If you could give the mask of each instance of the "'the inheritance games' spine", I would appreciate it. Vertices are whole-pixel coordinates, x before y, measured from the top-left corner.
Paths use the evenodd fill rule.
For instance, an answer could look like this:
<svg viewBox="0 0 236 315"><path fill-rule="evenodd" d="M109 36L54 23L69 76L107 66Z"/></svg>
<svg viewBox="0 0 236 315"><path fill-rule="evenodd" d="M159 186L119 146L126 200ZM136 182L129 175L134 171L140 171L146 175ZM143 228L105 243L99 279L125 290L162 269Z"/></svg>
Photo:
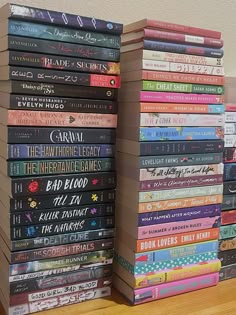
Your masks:
<svg viewBox="0 0 236 315"><path fill-rule="evenodd" d="M92 59L110 61L115 62L119 62L120 58L120 50L116 49L99 47L87 45L80 45L76 43L71 43L56 41L47 40L38 38L30 38L28 37L7 35L1 38L0 50L11 50L33 52L39 53L38 52L55 55L59 55L66 56L70 55L72 57Z"/></svg>
<svg viewBox="0 0 236 315"><path fill-rule="evenodd" d="M118 75L120 74L120 64L115 62L107 61L102 61L91 59L86 59L74 58L62 56L42 54L23 52L12 51L0 54L3 59L8 59L8 65L19 66L31 67L42 68L60 70L75 71L82 72L103 74ZM213 93L219 94L223 94L215 91ZM220 87L218 87L217 90L218 91Z"/></svg>
<svg viewBox="0 0 236 315"><path fill-rule="evenodd" d="M7 66L6 68L7 74L1 78L4 80L18 80L22 81L26 80L46 83L52 83L50 82L69 85L89 86L93 87L97 87L120 88L120 76L109 75L97 74L92 74L76 72L61 71L57 70L52 70L36 68L24 68L12 66Z"/></svg>
<svg viewBox="0 0 236 315"><path fill-rule="evenodd" d="M23 239L11 242L11 247L12 251L17 251L45 247L54 246L73 243L78 242L94 240L99 239L112 238L115 234L115 230L112 228L108 229L102 229L85 231L65 234L61 234L50 236L46 236L35 238L27 239Z"/></svg>
<svg viewBox="0 0 236 315"><path fill-rule="evenodd" d="M75 145L71 144L36 144L7 144L7 155L3 157L5 157L8 159L38 159L75 158L84 158L109 157L113 157L115 152L115 147L111 144L79 144ZM212 162L219 163L221 154L211 154L210 156L202 157L203 162L209 161ZM196 162L196 165L202 159L199 157ZM194 160L194 155L192 155L193 158L188 160ZM0 145L5 145L4 143Z"/></svg>
<svg viewBox="0 0 236 315"><path fill-rule="evenodd" d="M73 14L55 11L32 7L15 4L6 4L9 14L9 18L18 19L49 24L56 25L63 25L67 27L73 27L82 29L87 30L91 30L95 32L102 32L114 34L121 34L123 30L123 25L119 23L98 19L93 17L89 17Z"/></svg>
<svg viewBox="0 0 236 315"><path fill-rule="evenodd" d="M114 228L114 216L107 216L105 217L100 217L70 221L58 222L45 224L25 226L13 227L11 229L11 239L14 240L27 238L38 237L46 235L51 235L65 233L76 232L80 231L97 229L104 228Z"/></svg>
<svg viewBox="0 0 236 315"><path fill-rule="evenodd" d="M100 144L105 143L115 143L115 129L85 128L45 128L17 127L8 127L6 136L3 138L3 132L0 132L0 137L4 142L16 144L20 143L24 144L29 143L39 144L43 143L50 144L73 144L96 143ZM0 131L2 130L0 125Z"/></svg>
<svg viewBox="0 0 236 315"><path fill-rule="evenodd" d="M14 176L12 177L23 176L46 175L57 174L73 173L104 172L113 171L115 167L115 162L113 158L97 158L93 159L76 159L50 160L14 161L7 161L7 174L5 173L8 176ZM3 168L2 170L3 174L4 172Z"/></svg>
<svg viewBox="0 0 236 315"><path fill-rule="evenodd" d="M67 193L87 191L97 189L95 190L106 189L114 189L116 186L116 172L99 172L97 173L85 173L70 175L51 176L39 176L31 177L13 178L9 179L5 177L0 174L0 180L4 182L5 181L10 180L11 189L3 188L3 192L6 190L7 194L15 197L20 196L26 196L30 197L34 195L46 195L56 193Z"/></svg>
<svg viewBox="0 0 236 315"><path fill-rule="evenodd" d="M11 35L22 36L52 40L64 42L69 42L73 43L89 45L94 46L111 48L120 49L121 45L121 40L119 35L106 34L100 33L96 33L91 31L87 31L74 28L72 29L64 27L58 26L53 26L20 21L18 20L4 20L4 26L7 25L8 27L8 34ZM1 36L7 35L6 33Z"/></svg>
<svg viewBox="0 0 236 315"><path fill-rule="evenodd" d="M77 98L48 97L44 96L18 95L10 94L9 100L6 106L4 106L6 104L0 104L3 106L14 110L18 109L22 110L49 111L70 112L92 113L111 114L117 114L117 102L106 100L81 99ZM0 92L0 97L4 97L4 94Z"/></svg>

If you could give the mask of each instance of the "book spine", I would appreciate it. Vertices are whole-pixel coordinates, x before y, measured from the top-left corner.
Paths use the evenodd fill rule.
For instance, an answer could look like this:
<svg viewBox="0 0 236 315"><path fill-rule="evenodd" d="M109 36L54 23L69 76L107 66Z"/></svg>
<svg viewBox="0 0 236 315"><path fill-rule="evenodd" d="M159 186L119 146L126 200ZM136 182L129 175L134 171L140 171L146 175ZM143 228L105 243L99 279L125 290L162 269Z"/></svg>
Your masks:
<svg viewBox="0 0 236 315"><path fill-rule="evenodd" d="M8 35L8 45L6 49L19 51L23 51L38 52L55 55L70 56L79 58L83 58L101 60L119 62L120 58L120 49L105 48L87 45L80 45L75 43L71 43L56 41L47 40L38 38L32 38L20 36L16 36Z"/></svg>
<svg viewBox="0 0 236 315"><path fill-rule="evenodd" d="M36 225L25 226L13 227L11 229L11 239L14 240L27 238L38 237L46 235L54 235L64 233L76 232L81 231L96 229L105 228L114 228L114 216L107 216L105 217L101 217L85 219L79 220L59 222L45 223L46 224Z"/></svg>
<svg viewBox="0 0 236 315"><path fill-rule="evenodd" d="M219 274L220 278L220 281L231 279L236 277L236 264L232 264L232 265L225 266L222 268L221 269Z"/></svg>
<svg viewBox="0 0 236 315"><path fill-rule="evenodd" d="M9 79L14 80L18 80L22 81L26 80L47 83L56 83L69 85L98 87L119 88L120 86L120 76L109 75L91 74L76 72L72 72L53 70L43 69L37 68L28 68L26 69L13 66L9 66Z"/></svg>
<svg viewBox="0 0 236 315"><path fill-rule="evenodd" d="M236 180L236 173L235 175L236 167L236 163L228 163L230 164L225 164L224 167L224 180Z"/></svg>
<svg viewBox="0 0 236 315"><path fill-rule="evenodd" d="M194 55L182 54L167 52L157 51L147 50L143 50L143 53L142 58L148 60L163 61L168 62L181 63L201 65L219 66L223 66L224 61L223 58L217 58L201 56Z"/></svg>
<svg viewBox="0 0 236 315"><path fill-rule="evenodd" d="M146 302L164 298L167 297L177 295L183 293L189 292L217 285L219 281L219 273L212 273L212 274L200 276L188 279L176 281L169 283L159 285L141 289L137 289L134 291L133 304L137 305Z"/></svg>
<svg viewBox="0 0 236 315"><path fill-rule="evenodd" d="M223 211L221 217L221 224L223 225L232 224L236 224L236 210L233 210L229 211Z"/></svg>
<svg viewBox="0 0 236 315"><path fill-rule="evenodd" d="M165 260L170 260L187 256L201 254L209 252L213 252L217 251L218 247L218 241L207 241L209 242L196 243L189 245L182 246L178 246L173 248L169 248L156 251L135 254L135 266L142 266L147 264L151 264L155 262L159 262Z"/></svg>
<svg viewBox="0 0 236 315"><path fill-rule="evenodd" d="M139 159L139 168L159 167L178 166L185 165L183 166L190 165L213 164L217 164L222 162L223 153L207 153L203 155L201 154L193 154L189 153L191 154L179 155L174 155L152 156L140 156Z"/></svg>
<svg viewBox="0 0 236 315"><path fill-rule="evenodd" d="M199 165L187 166L179 166L159 168L150 168L140 169L139 174L139 180L142 181L148 181L171 178L183 178L199 176L222 175L224 170L224 165L225 164L222 163L218 164Z"/></svg>
<svg viewBox="0 0 236 315"><path fill-rule="evenodd" d="M11 191L7 193L15 197L20 196L26 196L30 197L36 195L44 195L56 193L69 193L87 191L97 189L97 190L104 189L112 189L116 187L116 174L113 172L107 172L97 173L92 173L69 175L60 175L60 179L58 176L26 177L18 178L11 178Z"/></svg>
<svg viewBox="0 0 236 315"><path fill-rule="evenodd" d="M7 117L7 121L3 123L12 126L31 126L60 127L74 127L81 128L85 127L106 128L117 128L117 114L109 114L85 113L80 113L72 112L74 113L66 112L50 112L44 111L12 110L8 110Z"/></svg>
<svg viewBox="0 0 236 315"><path fill-rule="evenodd" d="M152 50L165 51L176 53L180 53L194 55L206 56L207 57L222 58L224 54L224 53L223 49L217 49L198 46L180 44L170 43L158 41L148 40L144 39L143 43L144 47L144 49ZM21 35L23 34L19 34L17 35Z"/></svg>
<svg viewBox="0 0 236 315"><path fill-rule="evenodd" d="M14 4L10 4L10 17L16 19L20 19L24 20L55 25L63 25L67 27L73 27L86 30L92 30L95 32L102 32L116 34L121 34L123 30L123 25L115 22L97 19L93 17L88 17L66 13L42 9L40 8L35 8Z"/></svg>
<svg viewBox="0 0 236 315"><path fill-rule="evenodd" d="M144 239L156 237L173 234L176 233L186 232L211 228L218 227L220 226L220 216L215 216L213 217L208 217L199 219L195 219L186 221L174 222L162 224L158 225L158 229L155 225L151 225L147 227L138 227L138 239Z"/></svg>
<svg viewBox="0 0 236 315"><path fill-rule="evenodd" d="M226 163L232 163L236 162L236 148L225 148L223 154L223 162Z"/></svg>
<svg viewBox="0 0 236 315"><path fill-rule="evenodd" d="M195 242L198 243L213 240L218 240L219 234L219 228L211 228L199 231L194 231L177 234L175 232L173 236L166 235L168 236L152 238L141 240L137 240L136 246L136 250L138 254L139 253L156 250L167 248L177 247L178 246L191 244Z"/></svg>
<svg viewBox="0 0 236 315"><path fill-rule="evenodd" d="M153 128L145 127L140 127L139 130L140 135L139 136L139 141L159 141L174 140L172 141L181 140L189 140L187 141L196 140L211 140L209 139L215 140L224 138L224 127L151 127Z"/></svg>
<svg viewBox="0 0 236 315"><path fill-rule="evenodd" d="M7 151L8 152L7 159L29 159L64 158L83 158L108 157L114 157L115 149L114 145L108 144L101 145L89 144L82 144L76 145L68 144L62 145L64 144L37 144L7 144ZM219 162L220 156L219 154L216 154L211 157L213 158L208 157L208 160L212 161Z"/></svg>
<svg viewBox="0 0 236 315"><path fill-rule="evenodd" d="M32 211L12 213L10 215L11 226L17 226L26 225L47 223L54 222L60 222L69 220L84 219L103 216L111 216L115 214L115 207L114 203L109 204L99 204L95 206L94 205L90 206L90 205L86 206L76 207L69 207L63 208L42 210L36 211Z"/></svg>
<svg viewBox="0 0 236 315"><path fill-rule="evenodd" d="M168 65L170 65L166 63L162 64L160 65L162 65L164 69L156 72L154 68L153 71L147 71L143 70L141 75L141 79L146 80L174 82L178 82L191 83L199 84L218 85L224 85L225 81L224 76L213 75L199 74L194 73L198 71L196 68L191 68L193 72L193 74L189 73L181 73L168 71ZM149 67L154 67L158 69L158 64L160 63L149 63ZM186 68L186 70L188 69L190 68Z"/></svg>
<svg viewBox="0 0 236 315"><path fill-rule="evenodd" d="M220 241L219 244L219 251L226 251L234 249L236 249L236 239L234 236L233 238L225 239Z"/></svg>
<svg viewBox="0 0 236 315"><path fill-rule="evenodd" d="M172 141L156 142L140 143L140 155L148 156L149 155L164 155L168 153L169 154L184 154L189 153L193 154L201 152L206 153L211 153L222 152L224 147L223 142L223 140L219 140L211 141L206 140L204 141Z"/></svg>
<svg viewBox="0 0 236 315"><path fill-rule="evenodd" d="M115 190L102 190L86 192L80 191L79 193L77 188L76 192L68 194L61 194L29 197L26 197L10 199L10 205L9 209L11 212L18 211L22 211L35 210L35 208L38 210L48 209L56 207L77 206L81 205L106 203L107 202L114 202L115 198ZM94 224L94 230L96 227Z"/></svg>
<svg viewBox="0 0 236 315"><path fill-rule="evenodd" d="M236 104L228 103L224 104L225 106L225 111L230 112L235 112L236 110Z"/></svg>
<svg viewBox="0 0 236 315"><path fill-rule="evenodd" d="M193 64L188 64L169 62L161 61L147 60L143 60L142 63L142 69L145 70L150 70L161 71L185 74L205 75L210 76L224 76L224 69L223 67L199 65ZM188 82L192 82L188 79L187 83ZM213 79L211 80L215 80L217 79Z"/></svg>
<svg viewBox="0 0 236 315"><path fill-rule="evenodd" d="M16 144L21 144L30 143L39 144L43 143L50 144L73 144L96 143L100 144L105 143L115 143L115 129L101 129L97 128L93 129L79 128L43 128L21 127L8 127L8 138L6 142Z"/></svg>
<svg viewBox="0 0 236 315"><path fill-rule="evenodd" d="M151 212L138 215L138 227L145 226L159 224L172 222L176 222L184 220L191 220L208 217L212 217L219 216L221 213L221 209L220 205L209 205L211 206L206 206L191 208L187 208L171 210L155 212ZM224 218L222 216L223 220L224 222Z"/></svg>
<svg viewBox="0 0 236 315"><path fill-rule="evenodd" d="M217 105L211 104L207 105L201 104L187 104L155 103L151 103L143 102L145 103L140 103L140 112L143 113L173 113L180 114L178 113L183 113L210 114L223 114L224 112L224 105L222 104Z"/></svg>
<svg viewBox="0 0 236 315"><path fill-rule="evenodd" d="M157 284L159 284L186 279L217 272L219 272L221 263L216 259L214 260L210 260L203 263L199 262L201 263L192 264L178 268L168 269L164 271L161 271L156 274L138 275L134 277L134 288L136 289L145 287Z"/></svg>
<svg viewBox="0 0 236 315"><path fill-rule="evenodd" d="M192 45L197 44L195 45L203 46L219 48L222 48L223 44L223 40L207 37L196 36L192 35L188 35L180 33L171 32L167 32L159 30L148 29L144 29L144 38L147 39L153 40L157 39L157 40L170 42L189 43Z"/></svg>
<svg viewBox="0 0 236 315"><path fill-rule="evenodd" d="M227 266L233 264L235 264L236 256L236 249L231 250L227 251L219 252L219 254L218 258L220 259L222 266Z"/></svg>
<svg viewBox="0 0 236 315"><path fill-rule="evenodd" d="M17 240L19 241L12 241L11 244L12 251L17 251L37 248L54 246L59 245L68 244L76 242L88 241L92 240L108 238L111 238L115 236L115 230L113 229L101 229L97 230L93 230L73 233L66 234L62 234L50 236L45 236L36 238Z"/></svg>
<svg viewBox="0 0 236 315"><path fill-rule="evenodd" d="M165 127L166 126L176 126L174 127L181 126L194 126L198 127L199 125L199 121L201 121L201 126L215 126L213 127L220 126L224 126L224 115L215 115L199 114L201 115L195 114L177 114L147 113L141 113L140 116L140 126L148 127L157 126Z"/></svg>
<svg viewBox="0 0 236 315"><path fill-rule="evenodd" d="M224 144L225 148L231 148L236 147L236 139L235 135L225 135L224 138Z"/></svg>
<svg viewBox="0 0 236 315"><path fill-rule="evenodd" d="M232 195L224 195L223 197L222 208L223 212L224 210L228 210L235 209L236 207L236 197L233 193Z"/></svg>
<svg viewBox="0 0 236 315"><path fill-rule="evenodd" d="M236 181L225 181L224 183L224 187L223 194L226 195L231 195L236 193Z"/></svg>
<svg viewBox="0 0 236 315"><path fill-rule="evenodd" d="M41 68L62 70L83 72L103 74L118 75L120 74L120 65L121 64L107 61L102 61L90 59L84 59L67 57L33 53L28 52L24 52L10 51L9 54L9 65L20 66Z"/></svg>
<svg viewBox="0 0 236 315"><path fill-rule="evenodd" d="M47 259L57 257L67 256L80 254L88 252L95 251L111 249L114 247L114 239L106 239L104 240L98 240L79 243L70 244L51 247L46 248L42 249L36 249L11 253L11 263L21 263L23 262Z"/></svg>
<svg viewBox="0 0 236 315"><path fill-rule="evenodd" d="M140 101L143 102L147 101L150 102L162 102L177 103L175 102L182 103L189 103L210 104L208 103L216 104L220 104L224 102L224 97L220 95L212 95L204 94L200 95L196 94L176 93L160 92L153 92L141 91L140 94Z"/></svg>
<svg viewBox="0 0 236 315"><path fill-rule="evenodd" d="M215 186L196 187L192 188L178 189L166 190L162 191L158 191L140 192L139 195L139 202L149 202L164 200L169 200L171 195L171 199L186 198L204 196L211 195L215 195L222 194L223 192L223 185L213 185Z"/></svg>
<svg viewBox="0 0 236 315"><path fill-rule="evenodd" d="M221 194L217 195L207 196L201 196L189 198L182 198L168 200L148 202L139 203L138 206L138 213L144 213L154 211L162 211L175 209L182 208L194 207L208 205L222 203L223 198Z"/></svg>
<svg viewBox="0 0 236 315"><path fill-rule="evenodd" d="M225 123L224 128L224 134L227 135L235 135L236 133L236 123Z"/></svg>
<svg viewBox="0 0 236 315"><path fill-rule="evenodd" d="M67 293L63 295L51 297L46 299L31 302L9 307L9 311L11 315L15 314L16 312L20 315L24 315L25 314L38 312L52 309L53 308L60 307L73 304L77 304L87 300L88 301L93 300L99 298L103 298L107 297L111 295L111 286L106 285L101 288L95 289L90 289L88 290L70 293Z"/></svg>
<svg viewBox="0 0 236 315"><path fill-rule="evenodd" d="M220 228L220 238L221 240L229 238L236 237L236 224L231 224L233 225L223 226Z"/></svg>
<svg viewBox="0 0 236 315"><path fill-rule="evenodd" d="M8 35L23 36L37 38L60 41L63 42L69 42L73 43L89 45L94 46L111 48L120 49L121 43L120 36L116 35L107 34L99 33L77 29L69 29L65 27L55 26L46 25L20 21L21 20L9 20L8 25Z"/></svg>
<svg viewBox="0 0 236 315"><path fill-rule="evenodd" d="M9 108L13 110L23 110L46 111L73 112L105 114L117 114L117 102L112 101L100 100L87 99L69 98L56 97L37 96L21 95L17 95L11 94L10 99ZM220 113L220 106L218 106L217 113ZM214 106L218 105L214 105L211 110L214 114Z"/></svg>
<svg viewBox="0 0 236 315"><path fill-rule="evenodd" d="M225 112L225 122L228 123L235 123L236 121L236 113L234 112Z"/></svg>
<svg viewBox="0 0 236 315"><path fill-rule="evenodd" d="M22 176L48 175L57 174L74 173L103 172L114 171L115 166L115 162L113 158L103 158L99 159L77 159L51 160L19 161L8 161L7 164L8 168L7 175L15 177Z"/></svg>
<svg viewBox="0 0 236 315"><path fill-rule="evenodd" d="M72 285L66 286L59 286L53 289L36 291L35 292L19 294L11 296L10 299L10 305L13 306L15 305L39 301L42 302L41 300L49 298L49 296L51 300L54 296L60 297L69 292L80 292L86 290L90 290L99 288L103 288L104 286L112 284L111 283L111 277L106 277L108 278L103 278L101 279L78 283Z"/></svg>
<svg viewBox="0 0 236 315"><path fill-rule="evenodd" d="M18 94L24 94L48 96L71 97L98 99L110 100L114 100L117 96L117 89L111 88L113 89L107 88L86 86L72 85L68 85L49 83L32 82L20 81L11 81L11 93Z"/></svg>

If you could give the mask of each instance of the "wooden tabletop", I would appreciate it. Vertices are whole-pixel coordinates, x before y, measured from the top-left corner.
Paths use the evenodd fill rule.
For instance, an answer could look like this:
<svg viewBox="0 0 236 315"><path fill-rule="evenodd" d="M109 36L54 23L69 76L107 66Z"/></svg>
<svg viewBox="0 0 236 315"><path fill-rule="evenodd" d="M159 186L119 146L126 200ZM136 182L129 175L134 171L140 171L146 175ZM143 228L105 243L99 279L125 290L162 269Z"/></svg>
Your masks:
<svg viewBox="0 0 236 315"><path fill-rule="evenodd" d="M45 315L123 315L236 315L236 279L221 282L215 287L204 289L189 293L153 302L151 302L137 306L130 306L123 297L114 290L112 297L84 302L82 303L55 309L36 314ZM0 306L0 315L5 315L2 309Z"/></svg>

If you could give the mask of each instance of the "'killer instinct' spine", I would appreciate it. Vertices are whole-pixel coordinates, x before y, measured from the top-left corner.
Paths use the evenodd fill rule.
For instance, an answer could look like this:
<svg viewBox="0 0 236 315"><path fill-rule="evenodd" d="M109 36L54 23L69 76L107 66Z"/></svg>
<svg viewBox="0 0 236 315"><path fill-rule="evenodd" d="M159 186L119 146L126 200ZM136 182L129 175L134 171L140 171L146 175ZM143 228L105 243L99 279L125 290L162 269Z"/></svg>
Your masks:
<svg viewBox="0 0 236 315"><path fill-rule="evenodd" d="M24 36L29 37L46 39L54 41L68 42L80 44L118 49L120 49L121 45L121 41L120 36L116 35L92 32L74 28L71 29L66 27L46 25L35 23L26 22L18 20L5 20L4 25L8 27L8 35Z"/></svg>
<svg viewBox="0 0 236 315"><path fill-rule="evenodd" d="M8 186L6 190L8 194L15 197L20 196L26 196L30 197L36 195L44 195L56 193L71 193L80 191L84 191L104 189L112 189L116 187L116 174L113 172L101 172L96 173L85 173L70 175L60 175L60 178L54 175L55 176L30 177L14 178L8 179L10 178L5 177L0 174L0 180L4 182L10 181L9 188Z"/></svg>
<svg viewBox="0 0 236 315"><path fill-rule="evenodd" d="M114 62L119 62L120 58L120 50L118 49L106 48L87 45L81 45L74 43L47 40L39 38L34 38L19 36L8 35L3 37L2 38L2 44L3 48L0 50L10 50L34 52L38 53L39 52L47 54L67 56L69 55L73 57L82 58L101 60L109 61Z"/></svg>
<svg viewBox="0 0 236 315"><path fill-rule="evenodd" d="M87 30L91 30L95 32L102 32L107 33L116 34L120 35L123 30L123 25L119 23L115 22L98 19L93 17L89 17L57 11L48 10L16 4L7 4L8 13L8 17L10 18L36 22L49 24L54 25L62 25L68 27L74 27L80 29Z"/></svg>
<svg viewBox="0 0 236 315"><path fill-rule="evenodd" d="M103 172L114 171L115 163L113 158L98 158L94 159L72 159L54 160L50 160L12 161L7 161L7 176L11 176L15 177L22 176L48 175L55 174L78 173L99 172ZM5 172L2 170L3 174Z"/></svg>
<svg viewBox="0 0 236 315"><path fill-rule="evenodd" d="M6 107L13 110L18 109L22 110L49 111L70 112L92 113L109 114L117 114L117 102L106 100L81 99L77 98L48 97L44 96L38 96L20 95L10 94L9 101ZM0 97L6 94L0 92Z"/></svg>

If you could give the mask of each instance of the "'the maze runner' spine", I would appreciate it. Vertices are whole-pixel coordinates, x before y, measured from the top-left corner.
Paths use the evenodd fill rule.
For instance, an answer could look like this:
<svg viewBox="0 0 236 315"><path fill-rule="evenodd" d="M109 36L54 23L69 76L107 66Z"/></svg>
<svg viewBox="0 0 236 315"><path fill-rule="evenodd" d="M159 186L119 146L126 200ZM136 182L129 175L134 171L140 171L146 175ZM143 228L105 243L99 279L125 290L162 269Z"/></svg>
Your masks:
<svg viewBox="0 0 236 315"><path fill-rule="evenodd" d="M106 100L81 99L77 98L50 97L42 96L20 95L1 93L0 91L1 103L0 101L1 106L15 110L15 109L24 110L47 111L68 112L94 113L107 114L117 114L117 102Z"/></svg>
<svg viewBox="0 0 236 315"><path fill-rule="evenodd" d="M54 160L16 161L7 161L5 166L7 167L4 170L4 164L2 160L2 165L1 170L5 175L14 177L21 176L26 176L58 174L74 173L103 172L113 171L115 167L115 162L113 158L103 158L99 159L98 158L94 159L72 159Z"/></svg>
<svg viewBox="0 0 236 315"><path fill-rule="evenodd" d="M22 212L10 213L10 218L11 226L17 226L26 225L39 224L53 222L60 222L70 220L83 219L96 217L103 216L111 216L115 214L115 207L114 203L110 203L106 204L88 205L83 206L69 207L43 210Z"/></svg>
<svg viewBox="0 0 236 315"><path fill-rule="evenodd" d="M96 143L100 144L105 143L115 143L115 130L111 129L89 128L53 128L47 127L49 128L15 127L8 127L6 132L2 129L0 124L0 137L4 142L16 144L20 143L24 144L27 143L42 144L40 143L55 144L73 144Z"/></svg>
<svg viewBox="0 0 236 315"><path fill-rule="evenodd" d="M104 265L106 266L93 267L85 269L67 273L61 274L51 274L47 275L35 278L24 279L23 281L17 281L10 283L10 295L12 295L29 292L33 291L40 290L50 289L59 285L60 286L76 283L84 281L99 279L105 277L110 277L112 274L112 265ZM42 275L45 272L41 272ZM25 274L28 276L31 274Z"/></svg>
<svg viewBox="0 0 236 315"><path fill-rule="evenodd" d="M11 250L13 251L17 251L29 249L39 248L67 244L78 242L94 240L99 239L112 238L115 234L115 230L112 228L108 229L91 230L81 232L62 234L50 236L46 236L35 238L27 239L23 239L11 242Z"/></svg>
<svg viewBox="0 0 236 315"><path fill-rule="evenodd" d="M22 274L43 271L51 269L63 268L67 267L76 266L80 266L80 269L97 266L102 265L111 264L114 254L114 249L104 250L80 254L72 256L54 258L37 261L9 265L9 272L10 276L20 275Z"/></svg>
<svg viewBox="0 0 236 315"><path fill-rule="evenodd" d="M53 235L65 233L75 232L89 230L104 228L113 228L115 223L114 216L108 216L104 217L100 217L84 219L80 220L68 221L44 224L36 225L25 226L11 227L11 239L14 240L27 238L38 237L46 235Z"/></svg>
<svg viewBox="0 0 236 315"><path fill-rule="evenodd" d="M98 87L119 88L120 86L120 76L109 75L95 74L90 74L86 73L62 71L56 70L52 70L36 68L24 68L12 66L3 66L2 69L0 78L3 80L17 80L24 81L24 80L48 83L56 83L70 85L89 86Z"/></svg>
<svg viewBox="0 0 236 315"><path fill-rule="evenodd" d="M40 54L25 52L10 51L1 53L0 54L1 59L0 64L3 65L23 66L28 67L42 68L60 70L75 71L82 72L103 74L118 75L120 74L120 64L115 62L107 61L102 61L91 59L84 59L67 57L54 55Z"/></svg>
<svg viewBox="0 0 236 315"><path fill-rule="evenodd" d="M57 257L63 257L67 256L80 254L88 252L95 251L111 249L114 247L114 239L108 239L101 240L97 240L77 243L50 247L42 249L36 249L30 250L11 253L10 259L10 263L21 263L23 262L47 259Z"/></svg>
<svg viewBox="0 0 236 315"><path fill-rule="evenodd" d="M87 45L80 45L75 43L71 43L56 41L47 40L38 38L30 38L28 37L7 35L1 38L0 51L12 50L21 51L34 52L38 53L39 52L47 54L67 56L82 58L101 60L116 62L119 62L120 58L120 50L118 49L106 48Z"/></svg>
<svg viewBox="0 0 236 315"><path fill-rule="evenodd" d="M15 19L21 19L23 20L43 23L55 25L64 25L67 27L73 27L82 29L87 30L92 30L95 32L102 32L114 34L121 34L123 30L123 25L119 23L98 19L91 17L82 16L74 14L67 13L56 11L48 10L16 4L7 4L1 9L3 16Z"/></svg>

